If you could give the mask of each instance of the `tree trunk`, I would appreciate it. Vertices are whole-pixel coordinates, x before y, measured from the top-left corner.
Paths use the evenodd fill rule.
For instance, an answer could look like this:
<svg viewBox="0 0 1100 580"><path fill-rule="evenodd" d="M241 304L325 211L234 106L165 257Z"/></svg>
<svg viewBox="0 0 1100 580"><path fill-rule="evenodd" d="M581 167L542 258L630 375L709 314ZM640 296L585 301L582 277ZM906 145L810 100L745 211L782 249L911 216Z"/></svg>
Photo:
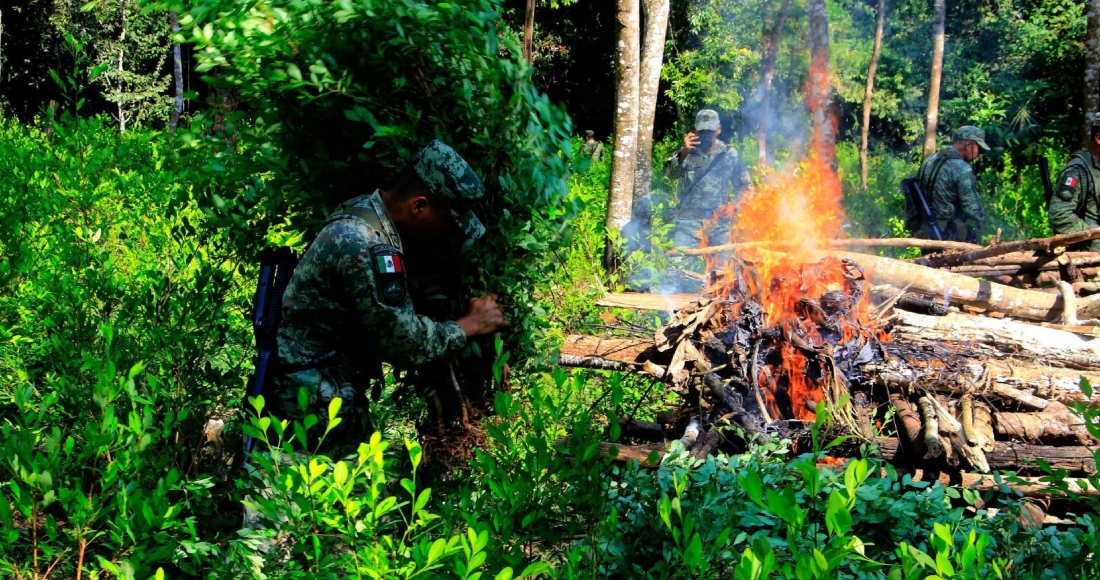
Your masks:
<svg viewBox="0 0 1100 580"><path fill-rule="evenodd" d="M1100 109L1100 0L1089 0L1087 8L1086 63L1084 74L1084 104L1083 109L1086 115L1082 128L1082 141L1087 142L1089 138L1090 127L1095 115Z"/></svg>
<svg viewBox="0 0 1100 580"><path fill-rule="evenodd" d="M612 231L619 230L630 221L632 199L634 187L634 171L637 155L640 56L639 52L640 12L639 0L618 0L618 20L620 25L618 47L617 76L618 80L611 179L607 211L606 228L610 237ZM616 255L615 248L609 239L605 255L605 267L610 270L615 269Z"/></svg>
<svg viewBox="0 0 1100 580"><path fill-rule="evenodd" d="M885 18L885 0L878 0L876 28L871 59L869 64L867 82L864 98L861 134L860 164L861 180L861 188L866 191L868 184L868 163L869 127L871 115L872 99L875 75L880 54Z"/></svg>
<svg viewBox="0 0 1100 580"><path fill-rule="evenodd" d="M183 108L183 78L182 67L181 48L179 43L173 42L173 77L175 88L175 96L173 108L169 124L170 133L174 133L177 129ZM171 30L173 35L178 33L180 29L177 15L173 12L169 12Z"/></svg>
<svg viewBox="0 0 1100 580"><path fill-rule="evenodd" d="M117 110L120 132L124 132L126 128L126 120L122 97L123 93L124 57L124 46L127 21L125 0L120 0L121 31L119 37L118 61Z"/></svg>
<svg viewBox="0 0 1100 580"><path fill-rule="evenodd" d="M670 0L642 0L646 17L645 34L640 65L640 79L638 112L636 165L634 172L632 214L642 228L638 233L643 236L648 233L651 215L650 206L650 193L652 166L653 125L655 116L667 26L670 9Z"/></svg>
<svg viewBox="0 0 1100 580"><path fill-rule="evenodd" d="M760 108L757 139L758 153L757 163L760 168L766 167L768 163L767 147L771 113L770 102L770 90L774 78L779 47L782 38L782 34L789 12L789 0L783 0L778 17L774 26L765 38L762 62L761 79L758 91L758 99Z"/></svg>
<svg viewBox="0 0 1100 580"><path fill-rule="evenodd" d="M527 0L525 10L524 32L523 39L523 56L529 65L533 62L533 34L536 0Z"/></svg>
<svg viewBox="0 0 1100 580"><path fill-rule="evenodd" d="M938 120L938 106L943 64L946 6L946 0L934 0L933 35L933 54L926 119L926 131L923 152L925 158L936 152Z"/></svg>
<svg viewBox="0 0 1100 580"><path fill-rule="evenodd" d="M830 112L830 52L826 0L810 0L809 7L811 54L810 72L809 105L811 115L813 147L814 153L831 167L836 168L836 120Z"/></svg>

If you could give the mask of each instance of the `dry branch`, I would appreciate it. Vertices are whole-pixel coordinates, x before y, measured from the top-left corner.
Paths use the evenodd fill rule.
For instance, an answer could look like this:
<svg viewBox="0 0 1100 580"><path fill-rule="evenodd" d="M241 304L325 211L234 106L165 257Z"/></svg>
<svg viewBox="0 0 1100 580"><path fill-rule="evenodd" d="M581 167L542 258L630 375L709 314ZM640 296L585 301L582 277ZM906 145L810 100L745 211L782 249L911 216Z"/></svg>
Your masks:
<svg viewBox="0 0 1100 580"><path fill-rule="evenodd" d="M851 238L832 240L827 241L828 247L832 249L869 247L916 248L935 250L971 251L981 249L981 246L964 242L929 240L914 238ZM703 255L755 248L779 249L798 246L801 242L796 241L754 241L719 245L702 248L695 248L675 249L670 251L669 255Z"/></svg>
<svg viewBox="0 0 1100 580"><path fill-rule="evenodd" d="M1093 229L1046 238L1032 239L1003 243L975 250L955 253L933 255L922 258L917 262L923 265L936 268L955 266L972 262L983 259L1015 252L1035 251L1052 252L1057 248L1064 247L1083 242L1100 239L1100 230Z"/></svg>

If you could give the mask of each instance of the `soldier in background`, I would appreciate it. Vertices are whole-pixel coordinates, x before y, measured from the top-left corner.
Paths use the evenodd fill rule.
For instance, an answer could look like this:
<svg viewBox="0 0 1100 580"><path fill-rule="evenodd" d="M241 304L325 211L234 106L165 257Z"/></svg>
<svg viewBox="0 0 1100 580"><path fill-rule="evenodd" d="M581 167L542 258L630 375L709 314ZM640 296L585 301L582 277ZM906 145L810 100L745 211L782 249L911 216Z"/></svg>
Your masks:
<svg viewBox="0 0 1100 580"><path fill-rule="evenodd" d="M366 395L372 373L380 371L381 361L407 367L436 361L456 354L471 337L490 334L508 326L494 294L471 299L466 315L456 321L436 321L417 314L406 287L405 250L419 256L484 235L484 227L467 205L484 194L483 185L471 168L453 149L435 140L420 152L392 188L351 199L338 207L305 253L282 297L282 319L278 332L278 354L271 408L280 418L299 419L304 415L298 402L298 390L305 389L309 412L320 417L324 429L328 404L333 398L342 397L341 423L326 439L324 452L339 457L370 437Z"/></svg>
<svg viewBox="0 0 1100 580"><path fill-rule="evenodd" d="M590 130L584 131L585 141L581 149L581 156L589 158L593 163L601 161L604 155L604 148L603 144L594 138L594 131Z"/></svg>
<svg viewBox="0 0 1100 580"><path fill-rule="evenodd" d="M1100 227L1100 165L1100 119L1094 118L1091 127L1089 140L1084 148L1076 152L1058 175L1048 214L1049 223L1055 235L1071 233ZM1085 244L1090 251L1100 251L1100 239Z"/></svg>
<svg viewBox="0 0 1100 580"><path fill-rule="evenodd" d="M971 165L983 149L989 151L984 132L976 126L961 126L954 132L952 145L926 158L919 169L918 178L932 213L946 240L976 242L985 217L978 190L976 177ZM932 226L919 216L907 216L907 223L921 223L916 236L925 239L936 239Z"/></svg>
<svg viewBox="0 0 1100 580"><path fill-rule="evenodd" d="M665 172L667 177L678 182L677 204L669 214L675 224L672 234L673 245L682 248L698 248L701 243L700 232L705 221L711 219L719 207L732 202L749 183L748 173L736 150L717 139L721 132L721 126L717 112L709 108L698 111L695 121L695 131L687 133L684 138L684 147L680 148L666 161ZM728 243L728 223L719 223L707 233L710 244Z"/></svg>

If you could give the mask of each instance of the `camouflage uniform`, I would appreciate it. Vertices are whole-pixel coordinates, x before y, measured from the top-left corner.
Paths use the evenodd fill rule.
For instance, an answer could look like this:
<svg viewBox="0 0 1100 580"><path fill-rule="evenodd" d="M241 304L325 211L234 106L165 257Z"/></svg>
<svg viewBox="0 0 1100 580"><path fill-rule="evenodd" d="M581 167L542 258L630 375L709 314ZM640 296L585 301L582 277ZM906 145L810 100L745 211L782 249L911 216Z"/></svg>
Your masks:
<svg viewBox="0 0 1100 580"><path fill-rule="evenodd" d="M713 153L707 153L698 148L691 150L681 162L678 153L674 154L666 161L665 174L671 180L678 180L678 203L673 212L677 222L672 234L673 245L683 248L697 248L701 243L698 233L705 221L711 218L719 207L735 201L736 197L749 183L749 175L736 150L717 140ZM717 112L705 108L696 115L695 131L715 131L719 129ZM707 233L711 244L728 242L728 224L720 223Z"/></svg>
<svg viewBox="0 0 1100 580"><path fill-rule="evenodd" d="M604 153L604 148L603 143L594 139L594 132L590 130L585 132L586 141L582 146L580 153L583 157L587 157L593 162L597 162L602 160Z"/></svg>
<svg viewBox="0 0 1100 580"><path fill-rule="evenodd" d="M287 287L282 299L282 319L278 332L278 369L275 378L273 411L285 419L303 417L298 398L300 389L305 389L308 413L317 414L323 429L329 403L334 397L342 397L341 424L326 440L326 448L350 450L369 435L366 393L371 375L380 376L380 360L403 366L418 365L450 356L466 344L466 335L456 322L437 322L417 314L406 289L402 242L388 214L380 191L344 202L328 220L303 257ZM464 161L448 147L435 140L415 158L414 167L421 180L446 203L463 233L474 240L484 234L484 227L462 204L483 194L482 183Z"/></svg>
<svg viewBox="0 0 1100 580"><path fill-rule="evenodd" d="M928 157L922 164L918 173L918 178L931 210L947 240L966 241L976 241L985 217L978 191L976 177L971 166L952 145ZM974 127L966 126L955 132L955 140L973 140L984 149L989 149L984 140L984 132ZM916 236L925 239L934 239L935 235L930 224L923 222ZM917 221L924 222L918 216Z"/></svg>
<svg viewBox="0 0 1100 580"><path fill-rule="evenodd" d="M1050 203L1048 218L1054 234L1066 234L1100 227L1100 169L1100 164L1087 148L1075 153L1059 174L1055 185L1055 192ZM1094 240L1087 245L1091 251L1100 251L1100 240Z"/></svg>

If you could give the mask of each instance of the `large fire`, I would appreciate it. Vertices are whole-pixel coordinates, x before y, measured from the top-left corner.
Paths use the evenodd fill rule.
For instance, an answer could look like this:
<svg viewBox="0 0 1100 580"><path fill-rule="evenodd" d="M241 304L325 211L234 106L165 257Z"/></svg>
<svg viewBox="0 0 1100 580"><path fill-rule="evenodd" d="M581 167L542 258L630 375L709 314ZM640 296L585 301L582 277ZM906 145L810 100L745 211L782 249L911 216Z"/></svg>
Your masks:
<svg viewBox="0 0 1100 580"><path fill-rule="evenodd" d="M744 193L737 203L723 208L700 231L705 246L729 243L743 244L736 252L707 255L707 270L717 274L705 293L727 300L731 308L739 308L747 298L762 304L768 326L782 329L781 355L760 366L755 379L765 394L765 404L773 419L814 420L816 404L823 400L831 377L830 371L810 364L802 351L869 338L861 336L870 328L866 299L862 292L852 296L847 283L852 279L843 261L823 254L828 241L843 236L842 191L835 172L815 154L802 163L796 171L770 176L756 187ZM829 316L821 306L839 300L852 300L845 316ZM728 240L708 240L705 233L720 221L730 224ZM746 265L751 265L752 275L746 275Z"/></svg>

